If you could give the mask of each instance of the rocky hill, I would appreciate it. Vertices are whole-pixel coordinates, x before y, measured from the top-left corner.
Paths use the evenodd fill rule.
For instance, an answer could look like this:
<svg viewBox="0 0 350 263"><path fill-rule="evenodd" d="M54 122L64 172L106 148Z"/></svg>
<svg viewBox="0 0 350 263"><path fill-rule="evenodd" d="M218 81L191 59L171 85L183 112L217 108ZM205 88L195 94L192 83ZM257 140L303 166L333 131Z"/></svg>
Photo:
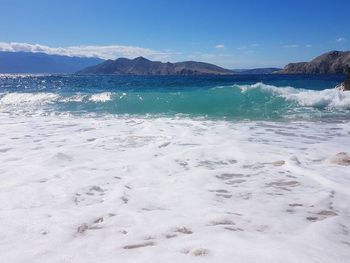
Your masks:
<svg viewBox="0 0 350 263"><path fill-rule="evenodd" d="M211 64L200 62L191 61L172 63L169 62L165 63L158 61L152 61L147 59L143 57L138 57L134 59L119 58L115 60L108 60L102 63L95 66L92 66L78 72L80 74L103 74L126 75L227 75L236 74L233 71Z"/></svg>
<svg viewBox="0 0 350 263"><path fill-rule="evenodd" d="M345 73L347 65L350 65L350 51L342 52L344 51L332 51L321 55L309 62L291 63L285 66L285 68L277 72L283 74L338 74Z"/></svg>

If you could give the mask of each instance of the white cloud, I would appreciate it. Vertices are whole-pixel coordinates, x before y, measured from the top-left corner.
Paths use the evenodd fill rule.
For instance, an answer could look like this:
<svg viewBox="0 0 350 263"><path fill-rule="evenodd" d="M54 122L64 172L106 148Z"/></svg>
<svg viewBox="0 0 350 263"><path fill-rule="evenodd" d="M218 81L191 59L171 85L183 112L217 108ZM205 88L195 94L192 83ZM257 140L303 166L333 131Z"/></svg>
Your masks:
<svg viewBox="0 0 350 263"><path fill-rule="evenodd" d="M222 44L219 44L215 46L215 48L220 49L224 48L226 47Z"/></svg>
<svg viewBox="0 0 350 263"><path fill-rule="evenodd" d="M336 39L336 42L341 43L341 42L345 42L346 40L344 37L340 37Z"/></svg>
<svg viewBox="0 0 350 263"><path fill-rule="evenodd" d="M132 46L112 45L101 46L91 45L72 46L66 47L51 47L43 45L38 44L18 43L14 42L8 43L4 42L0 42L0 51L4 51L17 52L21 51L28 52L40 52L48 54L63 55L69 56L88 57L97 57L105 59L115 59L121 57L134 58L138 56L144 56L151 59L164 59L168 58L170 54L166 52L161 52L146 48Z"/></svg>
<svg viewBox="0 0 350 263"><path fill-rule="evenodd" d="M260 45L256 43L252 43L254 44L245 45L238 47L237 50L244 50L254 48L261 46Z"/></svg>
<svg viewBox="0 0 350 263"><path fill-rule="evenodd" d="M313 46L310 44L306 44L305 47L307 48L311 48Z"/></svg>
<svg viewBox="0 0 350 263"><path fill-rule="evenodd" d="M284 45L283 48L296 48L299 46L296 44L287 44L289 45Z"/></svg>

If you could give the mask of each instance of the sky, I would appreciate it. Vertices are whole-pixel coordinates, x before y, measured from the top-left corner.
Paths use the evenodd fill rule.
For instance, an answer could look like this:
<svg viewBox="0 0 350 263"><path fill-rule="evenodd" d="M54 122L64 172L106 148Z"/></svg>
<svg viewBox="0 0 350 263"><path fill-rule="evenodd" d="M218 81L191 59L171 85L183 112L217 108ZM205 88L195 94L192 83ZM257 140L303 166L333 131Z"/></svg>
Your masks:
<svg viewBox="0 0 350 263"><path fill-rule="evenodd" d="M191 60L213 63L230 69L262 67L282 67L289 62L308 61L325 52L333 50L350 50L350 0L344 0L204 0L58 0L0 0L0 50L42 52L53 54L84 56L96 56L107 59L115 59L119 57L133 58L141 55L149 59L173 62Z"/></svg>

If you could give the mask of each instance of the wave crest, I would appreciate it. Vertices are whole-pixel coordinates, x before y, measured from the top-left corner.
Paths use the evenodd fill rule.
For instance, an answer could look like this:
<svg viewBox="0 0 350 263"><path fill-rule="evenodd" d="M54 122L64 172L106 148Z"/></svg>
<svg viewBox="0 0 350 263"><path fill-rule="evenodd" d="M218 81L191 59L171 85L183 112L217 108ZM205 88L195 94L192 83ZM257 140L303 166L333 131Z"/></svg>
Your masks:
<svg viewBox="0 0 350 263"><path fill-rule="evenodd" d="M268 92L275 95L287 99L285 100L293 101L297 102L300 106L309 107L323 108L336 109L343 109L350 110L350 92L340 90L336 88L322 90L320 91L316 90L298 89L291 87L278 87L261 83L257 83L252 85L236 85L241 89L242 93L248 92L254 89L259 89L263 92Z"/></svg>
<svg viewBox="0 0 350 263"><path fill-rule="evenodd" d="M12 112L29 111L33 112L38 111L71 112L93 112L119 114L164 114L168 115L183 114L197 116L220 117L227 117L237 119L265 119L311 117L333 116L350 117L350 92L342 91L335 88L318 91L314 90L298 89L291 87L278 87L261 83L251 85L238 85L224 86L207 89L191 89L174 92L163 90L155 90L120 92L83 93L61 93L45 92L23 93L17 92L0 94L0 102L1 110Z"/></svg>
<svg viewBox="0 0 350 263"><path fill-rule="evenodd" d="M110 92L102 92L104 93L100 93L91 95L90 99L88 100L95 102L104 102L112 100L112 93Z"/></svg>
<svg viewBox="0 0 350 263"><path fill-rule="evenodd" d="M3 95L0 99L0 103L2 104L9 105L18 105L22 104L35 105L40 105L53 103L58 100L59 100L60 96L60 95L53 93L19 93L15 92L17 93L7 93Z"/></svg>

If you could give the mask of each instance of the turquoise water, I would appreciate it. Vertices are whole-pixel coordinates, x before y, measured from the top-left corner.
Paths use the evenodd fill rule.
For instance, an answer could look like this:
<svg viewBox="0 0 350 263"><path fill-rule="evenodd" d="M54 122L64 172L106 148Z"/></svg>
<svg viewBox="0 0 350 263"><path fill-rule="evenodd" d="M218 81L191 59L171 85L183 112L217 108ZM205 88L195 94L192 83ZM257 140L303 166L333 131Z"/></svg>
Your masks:
<svg viewBox="0 0 350 263"><path fill-rule="evenodd" d="M345 76L287 75L257 75L186 77L143 77L56 75L1 75L0 80L0 111L21 114L58 114L62 113L77 114L109 114L163 116L184 115L193 117L222 118L245 120L318 119L327 118L350 118L350 96L348 92L341 92L334 88L343 80Z"/></svg>

